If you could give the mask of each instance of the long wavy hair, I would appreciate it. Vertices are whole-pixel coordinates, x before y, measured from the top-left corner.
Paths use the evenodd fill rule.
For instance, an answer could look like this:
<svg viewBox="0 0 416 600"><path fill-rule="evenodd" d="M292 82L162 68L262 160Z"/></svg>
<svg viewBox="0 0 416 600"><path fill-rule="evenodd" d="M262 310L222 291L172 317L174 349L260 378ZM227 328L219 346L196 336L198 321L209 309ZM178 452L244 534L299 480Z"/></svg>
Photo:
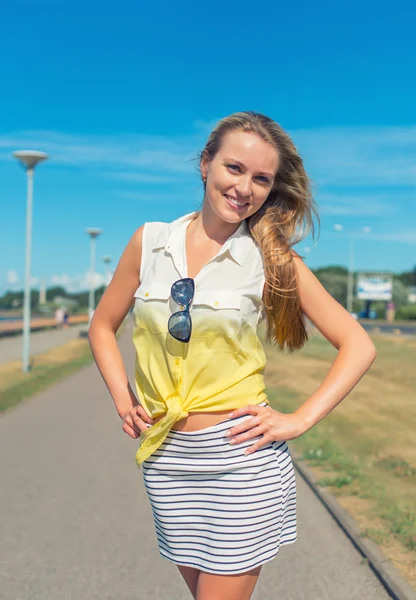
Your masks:
<svg viewBox="0 0 416 600"><path fill-rule="evenodd" d="M220 148L223 136L232 131L252 132L276 149L279 155L280 163L268 198L259 210L246 220L251 234L259 246L262 254L266 281L263 298L266 311L266 339L275 343L282 349L294 350L302 347L308 338L305 320L300 303L298 275L294 259L295 253L291 248L310 232L315 235L314 217L319 221L316 205L312 195L311 184L304 167L303 162L292 140L279 124L263 114L251 111L235 113L219 121L211 133L204 149L198 155L200 172L201 159L212 160Z"/></svg>

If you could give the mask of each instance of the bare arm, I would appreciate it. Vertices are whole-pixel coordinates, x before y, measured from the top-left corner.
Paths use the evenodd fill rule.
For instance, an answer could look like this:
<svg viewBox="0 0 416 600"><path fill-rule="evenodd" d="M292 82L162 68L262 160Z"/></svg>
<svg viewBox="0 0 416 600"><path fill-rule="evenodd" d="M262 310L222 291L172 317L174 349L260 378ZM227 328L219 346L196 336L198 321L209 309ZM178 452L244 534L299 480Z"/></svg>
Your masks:
<svg viewBox="0 0 416 600"><path fill-rule="evenodd" d="M145 425L140 422L140 417L148 422L152 422L139 404L130 385L122 358L116 339L116 333L131 307L134 300L134 294L140 283L139 278L141 261L143 226L133 234L122 255L112 279L101 299L94 313L89 329L88 337L91 349L98 368L113 399L117 411L123 421L123 430L133 438L137 438Z"/></svg>
<svg viewBox="0 0 416 600"><path fill-rule="evenodd" d="M305 430L309 429L327 415L355 386L370 367L376 357L376 349L370 338L358 322L329 294L310 270L299 257L294 257L298 272L300 299L304 313L323 335L338 351L337 355L325 378L318 388L295 413L305 423Z"/></svg>
<svg viewBox="0 0 416 600"><path fill-rule="evenodd" d="M338 353L324 380L318 388L294 413L285 414L271 408L254 405L239 408L230 413L229 418L249 414L253 415L253 419L245 420L242 424L232 427L226 435L230 437L235 436L230 443L240 443L263 433L262 437L246 450L245 454L251 453L272 440L290 440L298 437L311 428L333 410L354 387L369 368L375 359L376 351L373 343L365 331L358 323L339 303L335 301L297 255L293 257L298 271L300 299L304 313L331 344L338 349Z"/></svg>

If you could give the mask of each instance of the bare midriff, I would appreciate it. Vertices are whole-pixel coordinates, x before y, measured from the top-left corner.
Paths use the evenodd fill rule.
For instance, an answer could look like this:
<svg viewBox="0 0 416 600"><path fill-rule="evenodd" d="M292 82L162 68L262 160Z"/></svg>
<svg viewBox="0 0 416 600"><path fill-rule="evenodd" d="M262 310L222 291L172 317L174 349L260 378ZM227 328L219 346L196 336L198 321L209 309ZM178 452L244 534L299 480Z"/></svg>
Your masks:
<svg viewBox="0 0 416 600"><path fill-rule="evenodd" d="M188 417L180 420L172 426L172 429L179 431L190 432L194 431L215 425L225 420L228 414L232 412L232 408L227 410L205 413L197 412L189 413ZM156 422L163 418L164 415L160 415L154 418L155 423Z"/></svg>

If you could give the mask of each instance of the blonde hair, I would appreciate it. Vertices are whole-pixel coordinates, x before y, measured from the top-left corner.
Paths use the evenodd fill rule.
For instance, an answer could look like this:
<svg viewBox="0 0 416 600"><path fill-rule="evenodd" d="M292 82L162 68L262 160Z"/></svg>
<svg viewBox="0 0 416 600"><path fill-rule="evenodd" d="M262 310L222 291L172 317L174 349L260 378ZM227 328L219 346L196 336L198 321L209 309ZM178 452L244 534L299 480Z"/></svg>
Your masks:
<svg viewBox="0 0 416 600"><path fill-rule="evenodd" d="M304 238L310 231L315 232L314 217L319 218L311 190L311 185L300 156L292 140L279 124L263 114L251 111L235 113L220 120L211 133L203 151L199 153L199 170L202 159L212 160L220 148L223 136L228 133L236 130L254 133L275 148L279 155L280 164L267 200L259 210L247 219L250 232L260 248L263 258L266 282L263 299L267 318L266 339L275 343L282 349L286 348L291 351L301 348L308 339L305 321L301 306L298 288L298 278L292 246Z"/></svg>

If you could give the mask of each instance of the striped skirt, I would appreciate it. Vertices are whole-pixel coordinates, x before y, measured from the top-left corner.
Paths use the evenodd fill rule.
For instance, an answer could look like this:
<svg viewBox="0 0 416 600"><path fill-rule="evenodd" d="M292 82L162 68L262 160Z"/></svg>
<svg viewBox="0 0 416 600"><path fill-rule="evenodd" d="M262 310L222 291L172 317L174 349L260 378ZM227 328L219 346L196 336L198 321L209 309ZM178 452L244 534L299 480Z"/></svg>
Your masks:
<svg viewBox="0 0 416 600"><path fill-rule="evenodd" d="M296 486L294 470L286 441L272 442L244 457L244 450L262 436L232 446L224 435L229 428L252 416L244 415L198 431L182 432L171 430L160 448L142 464L143 478L152 509L161 556L177 564L193 567L209 573L222 574L238 574L252 569L274 558L281 545L296 542Z"/></svg>

